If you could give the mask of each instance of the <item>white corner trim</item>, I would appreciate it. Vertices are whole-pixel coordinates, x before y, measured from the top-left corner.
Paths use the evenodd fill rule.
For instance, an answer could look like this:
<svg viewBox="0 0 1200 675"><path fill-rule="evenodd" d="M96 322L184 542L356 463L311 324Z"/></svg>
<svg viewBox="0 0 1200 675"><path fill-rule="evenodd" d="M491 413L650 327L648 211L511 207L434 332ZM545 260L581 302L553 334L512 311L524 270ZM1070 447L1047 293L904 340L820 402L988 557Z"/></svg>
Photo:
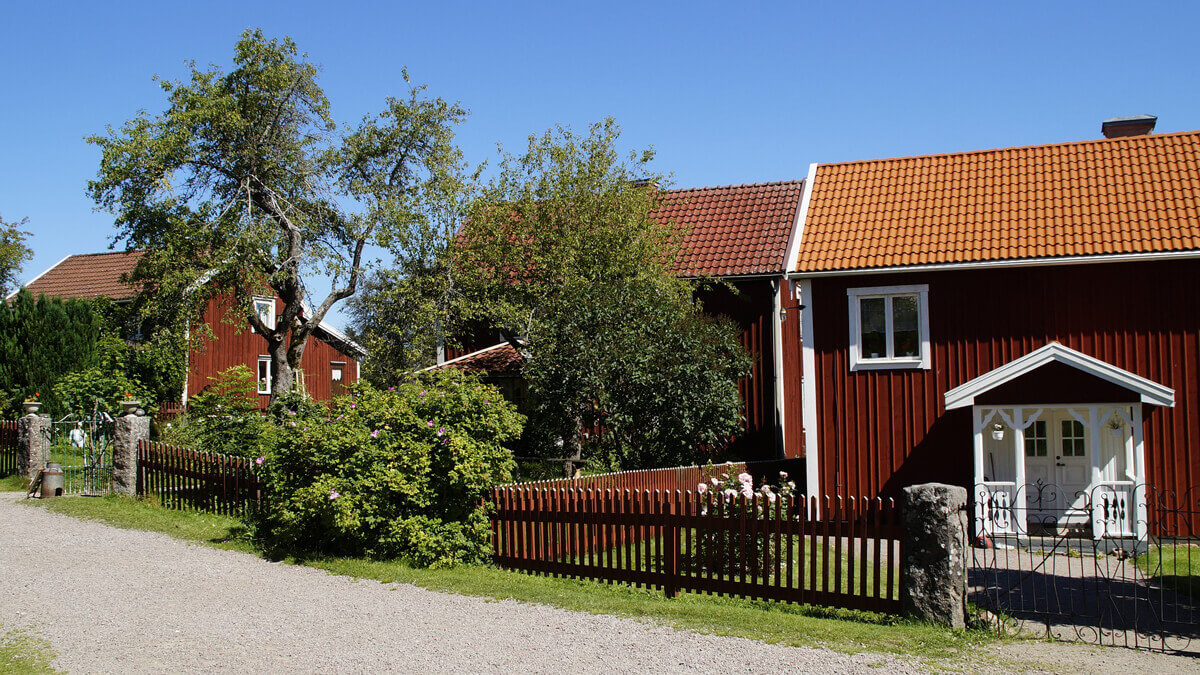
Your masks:
<svg viewBox="0 0 1200 675"><path fill-rule="evenodd" d="M818 453L818 424L817 407L813 309L812 304L812 281L802 279L799 292L801 304L802 378L802 424L805 440L806 496L820 496L820 482L819 478L820 464Z"/></svg>
<svg viewBox="0 0 1200 675"><path fill-rule="evenodd" d="M1051 362L1057 361L1139 394L1140 402L1167 407L1174 407L1174 390L1103 361L1055 342L1051 342L1042 347L948 391L944 395L946 409L950 410L974 405L976 397L996 387L1013 380Z"/></svg>
<svg viewBox="0 0 1200 675"><path fill-rule="evenodd" d="M795 271L797 263L798 251L801 241L805 222L811 199L818 163L810 163L809 171L804 183L801 201L797 214L796 221L789 236L783 268L786 273Z"/></svg>
<svg viewBox="0 0 1200 675"><path fill-rule="evenodd" d="M50 271L57 267L73 255L69 254L59 260L51 266L47 268L25 283L20 285L5 298L6 301L15 297L22 288L25 288L35 282Z"/></svg>
<svg viewBox="0 0 1200 675"><path fill-rule="evenodd" d="M869 287L852 287L847 289L849 327L849 363L851 372L862 370L905 369L903 368L931 370L931 350L929 320L928 284ZM859 303L863 298L894 296L900 295L918 295L918 338L920 345L918 357L882 357L865 359L861 357L860 340L861 335ZM887 312L886 317L888 349L892 349L891 338L892 314Z"/></svg>
<svg viewBox="0 0 1200 675"><path fill-rule="evenodd" d="M781 276L774 281L772 332L772 342L774 373L774 390L775 412L779 433L778 457L782 459L786 458L786 444L787 434L784 404L782 330L783 332L783 306L782 297L789 282Z"/></svg>

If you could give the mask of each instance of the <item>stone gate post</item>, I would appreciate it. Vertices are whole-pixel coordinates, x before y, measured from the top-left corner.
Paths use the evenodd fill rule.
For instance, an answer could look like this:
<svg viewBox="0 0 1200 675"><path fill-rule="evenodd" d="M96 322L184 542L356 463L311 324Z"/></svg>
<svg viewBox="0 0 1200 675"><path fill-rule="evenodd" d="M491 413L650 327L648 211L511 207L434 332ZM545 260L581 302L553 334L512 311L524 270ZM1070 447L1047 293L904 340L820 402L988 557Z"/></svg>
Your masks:
<svg viewBox="0 0 1200 675"><path fill-rule="evenodd" d="M51 420L47 417L42 417L35 413L31 413L18 419L18 472L28 481L32 482L44 468L49 458Z"/></svg>
<svg viewBox="0 0 1200 675"><path fill-rule="evenodd" d="M928 483L905 488L903 502L903 559L901 563L901 604L905 615L920 620L956 628L965 628L968 542L967 491L964 487L935 483Z"/></svg>
<svg viewBox="0 0 1200 675"><path fill-rule="evenodd" d="M129 410L117 417L114 425L113 488L116 493L129 496L136 496L137 484L137 447L139 440L149 440L150 420L141 410Z"/></svg>

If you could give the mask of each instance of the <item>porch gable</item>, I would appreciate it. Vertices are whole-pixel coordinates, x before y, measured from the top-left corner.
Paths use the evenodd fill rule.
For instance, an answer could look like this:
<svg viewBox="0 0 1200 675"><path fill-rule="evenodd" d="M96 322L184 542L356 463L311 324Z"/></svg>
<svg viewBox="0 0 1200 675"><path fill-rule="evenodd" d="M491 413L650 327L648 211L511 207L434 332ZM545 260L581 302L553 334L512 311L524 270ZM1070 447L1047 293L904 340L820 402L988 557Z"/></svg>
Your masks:
<svg viewBox="0 0 1200 675"><path fill-rule="evenodd" d="M944 396L946 410L975 406L978 397L1049 364L1060 363L1131 392L1143 403L1167 407L1174 407L1174 390L1103 361L1067 347L1057 342L1051 342L1044 346L948 391Z"/></svg>

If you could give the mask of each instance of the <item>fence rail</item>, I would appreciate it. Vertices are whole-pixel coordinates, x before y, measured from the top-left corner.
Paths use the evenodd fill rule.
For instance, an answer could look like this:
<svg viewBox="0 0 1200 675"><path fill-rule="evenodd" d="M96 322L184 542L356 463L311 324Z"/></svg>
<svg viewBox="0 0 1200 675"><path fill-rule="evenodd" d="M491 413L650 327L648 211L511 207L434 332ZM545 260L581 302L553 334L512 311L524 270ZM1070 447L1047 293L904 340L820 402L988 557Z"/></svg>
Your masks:
<svg viewBox="0 0 1200 675"><path fill-rule="evenodd" d="M156 495L164 506L180 509L192 509L227 515L243 515L260 505L263 497L263 487L255 471L253 461L247 458L190 450L183 447L141 440L138 445L138 464L137 491L139 495L149 494Z"/></svg>
<svg viewBox="0 0 1200 675"><path fill-rule="evenodd" d="M707 466L684 466L680 467L638 470L582 476L578 478L565 478L523 482L501 487L537 488L546 489L587 489L683 491L696 489L698 484L705 481L708 477ZM738 463L714 465L717 470L738 473L745 470L746 463Z"/></svg>
<svg viewBox="0 0 1200 675"><path fill-rule="evenodd" d="M18 422L14 420L1 420L0 425L0 477L8 476L17 472L18 468Z"/></svg>
<svg viewBox="0 0 1200 675"><path fill-rule="evenodd" d="M768 499L762 495L729 499L685 491L558 489L503 487L493 489L494 512L492 517L494 560L498 566L541 574L621 582L662 589L669 596L688 591L899 613L901 514L893 500L844 499Z"/></svg>

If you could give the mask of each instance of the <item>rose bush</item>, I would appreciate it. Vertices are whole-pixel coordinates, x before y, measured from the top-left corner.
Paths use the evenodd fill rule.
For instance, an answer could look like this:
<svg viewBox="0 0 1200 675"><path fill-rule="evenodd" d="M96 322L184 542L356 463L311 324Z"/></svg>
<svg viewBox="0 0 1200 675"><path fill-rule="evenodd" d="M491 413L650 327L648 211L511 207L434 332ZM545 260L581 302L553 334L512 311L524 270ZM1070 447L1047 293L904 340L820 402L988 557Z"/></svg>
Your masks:
<svg viewBox="0 0 1200 675"><path fill-rule="evenodd" d="M755 490L753 476L745 471L735 475L732 464L713 466L710 462L705 469L706 479L696 487L702 499L701 513L706 515L713 511L726 518L739 518L744 514L751 519L770 519L774 517L776 502L784 518L789 517L791 501L796 498L795 485L786 472L780 472L777 487L764 482ZM694 539L692 556L683 556L681 563L685 569L697 573L710 570L730 575L744 573L767 574L769 566L769 543L767 534L744 533L721 529L700 531Z"/></svg>
<svg viewBox="0 0 1200 675"><path fill-rule="evenodd" d="M460 372L435 374L385 391L363 384L352 386L351 394L335 401L326 417L297 416L284 422L277 447L263 459L262 472L270 500L255 522L255 535L267 550L283 554L319 553L405 559L418 566L439 566L484 560L489 552L489 521L481 499L491 485L509 480L514 463L504 444L519 437L524 420L496 389Z"/></svg>

